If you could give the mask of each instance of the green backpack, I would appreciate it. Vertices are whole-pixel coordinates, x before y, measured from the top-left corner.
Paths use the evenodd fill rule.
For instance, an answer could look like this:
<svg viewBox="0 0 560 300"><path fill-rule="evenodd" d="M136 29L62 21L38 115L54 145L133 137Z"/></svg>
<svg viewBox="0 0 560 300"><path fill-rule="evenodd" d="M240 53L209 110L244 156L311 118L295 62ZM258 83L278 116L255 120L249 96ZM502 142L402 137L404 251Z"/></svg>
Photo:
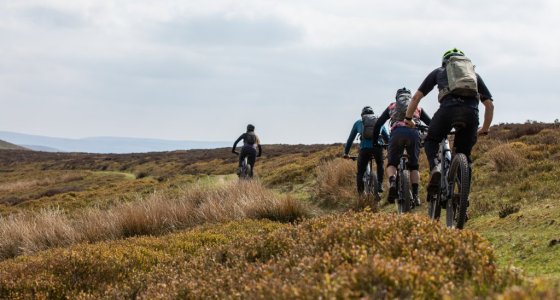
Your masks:
<svg viewBox="0 0 560 300"><path fill-rule="evenodd" d="M470 59L464 56L451 56L445 67L448 79L448 86L441 90L438 96L438 100L441 101L446 96L450 94L461 96L468 96L466 97L478 96L477 77L472 63Z"/></svg>

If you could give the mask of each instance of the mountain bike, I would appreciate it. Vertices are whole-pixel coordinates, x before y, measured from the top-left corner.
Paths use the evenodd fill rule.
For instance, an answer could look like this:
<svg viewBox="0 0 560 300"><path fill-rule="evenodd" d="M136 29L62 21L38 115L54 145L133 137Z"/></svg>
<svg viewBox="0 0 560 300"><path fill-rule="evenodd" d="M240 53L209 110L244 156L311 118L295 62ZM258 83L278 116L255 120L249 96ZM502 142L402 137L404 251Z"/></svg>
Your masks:
<svg viewBox="0 0 560 300"><path fill-rule="evenodd" d="M380 190L379 184L376 172L372 172L373 168L374 158L372 157L369 161L363 176L362 178L364 185L364 189L363 194L367 202L373 204L373 200L377 202L381 199ZM351 156L347 158L354 160L355 162L358 158L358 156Z"/></svg>
<svg viewBox="0 0 560 300"><path fill-rule="evenodd" d="M461 153L456 153L452 154L449 144L448 138L444 138L440 143L436 167L441 171L441 178L436 195L428 195L429 206L428 204L428 214L432 220L439 220L442 208L445 207L446 211L446 225L449 227L462 229L467 221L467 208L469 205L470 181L471 175L468 160L465 154ZM453 135L466 126L462 123L455 123L451 126L455 129L447 135Z"/></svg>
<svg viewBox="0 0 560 300"><path fill-rule="evenodd" d="M241 167L238 169L237 174L240 180L247 180L251 179L251 166L248 162L248 157L246 156L243 160L241 164ZM240 155L238 152L235 152L235 154Z"/></svg>

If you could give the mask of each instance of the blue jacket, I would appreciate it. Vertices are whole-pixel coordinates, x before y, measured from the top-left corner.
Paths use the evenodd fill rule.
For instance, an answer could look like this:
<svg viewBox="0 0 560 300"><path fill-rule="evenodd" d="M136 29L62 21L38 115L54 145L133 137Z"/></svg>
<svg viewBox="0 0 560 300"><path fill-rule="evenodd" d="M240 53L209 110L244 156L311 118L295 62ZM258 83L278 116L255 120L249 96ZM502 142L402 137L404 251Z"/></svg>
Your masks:
<svg viewBox="0 0 560 300"><path fill-rule="evenodd" d="M364 128L362 119L358 119L354 124L345 146L344 153L348 154L352 146L353 142L358 134L362 135ZM387 130L385 126L383 126L379 135L378 142L380 144L386 144L389 139L389 135ZM360 145L360 149L369 149L373 148L372 140L365 139L361 139Z"/></svg>

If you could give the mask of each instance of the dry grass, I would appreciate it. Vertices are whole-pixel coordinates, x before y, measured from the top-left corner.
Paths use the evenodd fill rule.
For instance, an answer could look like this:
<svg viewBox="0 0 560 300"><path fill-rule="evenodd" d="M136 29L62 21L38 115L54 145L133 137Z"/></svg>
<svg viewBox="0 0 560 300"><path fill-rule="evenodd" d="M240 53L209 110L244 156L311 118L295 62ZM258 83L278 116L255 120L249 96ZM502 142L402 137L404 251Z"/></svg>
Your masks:
<svg viewBox="0 0 560 300"><path fill-rule="evenodd" d="M0 242L0 258L3 259L54 247L66 246L83 241L93 242L116 239L140 235L157 235L192 227L199 224L251 218L258 219L264 218L291 222L311 215L311 209L300 202L288 197L280 197L262 186L258 181L229 183L213 188L198 186L183 191L177 196L170 197L163 193L155 193L146 198L133 202L120 204L107 210L90 209L70 220L61 210L44 210L37 214L29 213L9 216L0 220L0 233L3 238Z"/></svg>
<svg viewBox="0 0 560 300"><path fill-rule="evenodd" d="M323 162L316 168L317 178L314 187L316 201L320 206L332 208L343 207L347 208L351 206L357 197L355 189L356 163L350 160L336 159Z"/></svg>
<svg viewBox="0 0 560 300"><path fill-rule="evenodd" d="M64 183L81 180L85 175L85 173L72 173L70 174L64 174L60 176L56 177L50 177L42 179L23 180L19 180L14 182L8 182L0 184L0 193L4 192L8 193L21 191L30 189L37 186L46 186L60 183Z"/></svg>
<svg viewBox="0 0 560 300"><path fill-rule="evenodd" d="M491 160L494 164L495 170L498 172L504 172L516 170L520 166L524 163L525 159L520 153L524 148L522 143L509 143L499 145L491 149L487 154Z"/></svg>

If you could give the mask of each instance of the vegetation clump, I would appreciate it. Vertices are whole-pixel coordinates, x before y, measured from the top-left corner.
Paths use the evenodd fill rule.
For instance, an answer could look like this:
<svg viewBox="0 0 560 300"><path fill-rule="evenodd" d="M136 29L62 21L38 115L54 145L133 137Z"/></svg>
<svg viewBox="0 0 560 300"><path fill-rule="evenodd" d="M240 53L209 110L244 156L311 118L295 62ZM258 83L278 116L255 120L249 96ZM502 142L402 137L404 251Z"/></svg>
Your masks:
<svg viewBox="0 0 560 300"><path fill-rule="evenodd" d="M90 245L84 244L65 249L57 249L0 263L0 297L15 298L37 297L74 298L123 298L138 297L143 299L200 298L286 299L303 298L313 299L322 298L420 298L424 299L451 298L465 299L495 297L505 292L509 295L523 293L530 295L520 276L511 270L498 268L490 244L474 232L447 229L421 216L409 215L397 218L392 214L353 213L349 212L305 220L296 225L244 220L156 238L147 237Z"/></svg>
<svg viewBox="0 0 560 300"><path fill-rule="evenodd" d="M108 209L91 208L71 217L56 209L43 210L38 213L31 212L0 218L0 260L55 247L66 246L85 241L94 242L123 238L140 235L159 235L207 223L221 222L246 218L259 219L265 218L278 221L292 222L312 215L312 210L303 203L292 198L279 196L264 187L257 180L248 182L232 182L213 187L196 186L187 188L180 193L171 195L159 192L133 202L122 203Z"/></svg>

